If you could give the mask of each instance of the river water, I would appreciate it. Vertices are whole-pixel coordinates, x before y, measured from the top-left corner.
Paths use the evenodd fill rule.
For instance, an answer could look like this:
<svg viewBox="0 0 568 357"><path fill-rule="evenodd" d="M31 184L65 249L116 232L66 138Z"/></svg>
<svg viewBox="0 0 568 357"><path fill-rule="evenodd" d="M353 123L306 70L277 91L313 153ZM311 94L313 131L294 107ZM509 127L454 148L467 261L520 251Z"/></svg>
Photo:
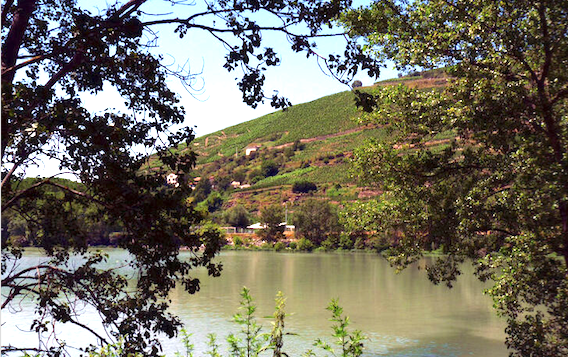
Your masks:
<svg viewBox="0 0 568 357"><path fill-rule="evenodd" d="M441 357L480 356L493 357L508 356L504 343L504 322L495 315L490 298L482 294L488 286L481 283L473 276L471 267L466 265L453 289L434 285L428 281L425 271L412 267L398 274L379 255L363 253L291 253L228 251L216 258L223 263L222 277L214 278L208 277L205 271L195 271L202 281L201 291L194 295L189 295L179 288L172 292L171 311L183 320L195 346L197 357L206 349L206 335L215 332L221 345L230 332L236 332L240 329L232 321L232 315L238 311L240 295L243 286L248 287L258 307L257 316L267 332L271 331L270 319L265 318L273 313L275 296L279 290L286 295L286 331L295 335L285 336L284 350L291 356L299 356L308 349L313 349L313 341L319 337L332 343L330 313L325 309L331 299L336 298L350 319L352 328L361 330L367 336L365 356L437 356ZM2 312L2 344L15 343L35 338L34 334L23 332L29 325L29 318L33 311L31 303L22 302L23 313ZM127 259L126 252L116 249L104 249L110 255L109 264L119 263ZM170 356L182 348L179 340L164 340L164 353ZM85 339L76 328L69 328L60 336L71 335L75 341ZM30 249L24 258L31 260L41 259L41 253ZM95 320L97 315L85 310L86 317ZM427 259L418 264L424 265Z"/></svg>

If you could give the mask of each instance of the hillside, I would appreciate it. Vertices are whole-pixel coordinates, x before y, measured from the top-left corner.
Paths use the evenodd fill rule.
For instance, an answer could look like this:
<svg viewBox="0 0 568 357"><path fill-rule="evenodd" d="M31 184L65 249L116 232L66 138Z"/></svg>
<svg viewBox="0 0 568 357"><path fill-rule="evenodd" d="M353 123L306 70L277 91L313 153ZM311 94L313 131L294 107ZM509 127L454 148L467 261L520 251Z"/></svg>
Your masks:
<svg viewBox="0 0 568 357"><path fill-rule="evenodd" d="M382 140L389 134L386 129L378 127L362 127L354 120L362 113L356 108L353 93L346 91L294 106L284 111L278 111L195 139L189 148L182 146L176 150L194 150L198 155L198 164L190 179L199 178L194 182L200 192L205 177L213 186L213 190L206 188L204 193L196 194L196 202L206 201L210 207L212 200L207 197L215 193L217 203L208 210L215 211L222 205L225 209L239 204L254 212L268 204L294 202L302 199L306 194L292 193L292 185L299 181L307 181L317 185L317 190L309 195L327 199L337 203L374 196L376 192L364 187L358 187L356 178L351 177L349 161L353 150L370 138ZM379 82L375 86L398 84L402 82L406 85L428 89L445 85L446 78L437 75L432 78L417 76ZM436 138L441 145L447 138ZM256 150L247 155L247 149L252 147ZM231 182L239 182L239 187L232 187ZM372 86L361 90L372 90ZM159 165L154 161L152 166Z"/></svg>
<svg viewBox="0 0 568 357"><path fill-rule="evenodd" d="M245 153L245 147L251 144L256 144L264 148L280 148L297 140L310 139L355 129L358 125L351 119L358 115L357 109L354 105L354 96L351 92L346 91L321 98L312 102L300 104L283 111L278 111L222 130L196 139L193 143L193 149L199 153L200 163L212 162L222 157Z"/></svg>

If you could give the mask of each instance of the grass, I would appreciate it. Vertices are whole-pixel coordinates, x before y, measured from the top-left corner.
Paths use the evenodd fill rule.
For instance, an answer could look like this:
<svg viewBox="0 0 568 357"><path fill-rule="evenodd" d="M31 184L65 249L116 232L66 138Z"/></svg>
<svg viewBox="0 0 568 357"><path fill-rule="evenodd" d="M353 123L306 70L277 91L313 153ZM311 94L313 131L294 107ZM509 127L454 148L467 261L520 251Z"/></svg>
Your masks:
<svg viewBox="0 0 568 357"><path fill-rule="evenodd" d="M292 184L300 178L305 178L309 177L309 173L314 171L317 169L314 167L308 167L295 170L294 171L266 178L256 183L254 186L255 189L281 185Z"/></svg>
<svg viewBox="0 0 568 357"><path fill-rule="evenodd" d="M321 98L312 102L300 104L283 111L278 111L247 122L236 125L196 139L193 144L193 148L201 154L200 163L210 162L215 160L220 152L224 156L235 155L235 149L242 154L246 146L253 143L259 144L266 148L293 142L297 140L332 134L358 127L352 119L360 114L354 103L354 94L348 91ZM183 146L178 150L184 150Z"/></svg>

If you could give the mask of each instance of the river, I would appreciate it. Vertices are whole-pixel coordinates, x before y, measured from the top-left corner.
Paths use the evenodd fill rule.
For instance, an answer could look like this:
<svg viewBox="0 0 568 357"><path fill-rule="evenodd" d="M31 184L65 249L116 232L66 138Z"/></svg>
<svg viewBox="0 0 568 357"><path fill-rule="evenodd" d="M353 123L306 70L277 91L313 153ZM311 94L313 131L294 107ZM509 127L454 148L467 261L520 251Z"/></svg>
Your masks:
<svg viewBox="0 0 568 357"><path fill-rule="evenodd" d="M257 315L268 333L271 329L270 320L264 317L272 315L276 293L281 290L286 296L286 330L298 335L285 336L284 350L292 356L298 356L311 347L316 337L332 342L330 315L325 308L332 298L337 298L352 322L351 327L362 331L367 336L365 356L390 356L403 357L418 356L445 357L476 356L493 357L508 356L504 343L504 322L495 315L490 298L482 294L488 286L481 283L473 276L471 266L466 265L453 289L434 285L428 281L425 271L414 266L398 274L379 255L364 253L293 253L226 251L216 258L224 264L221 277L210 279L203 270L195 273L202 278L201 291L194 295L189 295L179 288L172 292L171 311L185 322L198 356L204 351L207 333L215 333L221 343L228 334L239 329L231 320L232 315L238 311L240 294L243 285L249 288L258 307ZM30 306L23 306L24 313L13 314L2 311L2 344L13 343L36 337L20 330L30 326L28 320L32 310ZM178 340L171 341L164 339L164 351L169 357L182 348ZM123 261L126 257L125 252L117 249L104 249L110 255L109 264ZM24 259L42 259L38 251L29 250ZM418 265L424 265L427 258ZM75 328L72 333L77 337Z"/></svg>

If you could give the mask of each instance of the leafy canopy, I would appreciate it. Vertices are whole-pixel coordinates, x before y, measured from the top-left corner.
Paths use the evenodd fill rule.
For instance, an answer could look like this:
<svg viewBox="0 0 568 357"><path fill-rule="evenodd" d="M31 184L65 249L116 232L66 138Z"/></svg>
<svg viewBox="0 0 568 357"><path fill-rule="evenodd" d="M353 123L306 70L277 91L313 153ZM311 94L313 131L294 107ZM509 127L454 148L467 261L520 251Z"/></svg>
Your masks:
<svg viewBox="0 0 568 357"><path fill-rule="evenodd" d="M392 248L389 255L391 263L401 268L418 259L425 250L441 248L446 255L428 268L430 279L450 284L460 273L460 262L472 258L480 278L493 280L495 286L487 292L494 298L496 310L507 318L507 344L514 356L556 356L568 354L568 164L568 38L567 34L568 2L563 0L547 1L424 0L410 1L387 1L345 13L343 20L353 37L363 36L367 50L381 60L391 60L402 70L444 67L451 76L444 89L428 91L398 85L381 87L371 94L359 93L359 103L369 112L360 121L388 126L394 136L390 142L369 141L355 153L355 168L362 181L376 186L385 192L373 203L352 206L351 226L380 234L387 231ZM451 141L434 139L451 136Z"/></svg>
<svg viewBox="0 0 568 357"><path fill-rule="evenodd" d="M151 51L161 30L170 29L182 39L192 31L203 31L226 46L225 70L243 72L238 84L244 102L252 106L268 99L276 109L290 104L285 98L264 95L265 69L281 62L274 49L263 43L263 32L277 32L287 37L293 50L321 59L349 80L362 62L354 58L361 50L351 40L347 44L346 56L325 57L316 52L315 40L351 1L252 1L248 0L204 2L129 0L101 4L97 14L86 10L73 0L7 0L2 7L2 74L1 150L2 162L2 217L19 222L19 232L33 232L36 244L47 252L48 260L34 267L19 265L22 253L11 239L2 241L2 285L7 294L1 306L4 311L27 295L37 302L37 314L31 328L38 332L51 332L50 320L71 324L93 333L102 345L123 338L124 354L139 352L149 355L159 354L158 332L173 337L180 327L180 320L167 312L169 290L181 283L190 294L199 290L199 281L191 276L191 270L198 266L205 266L211 275L219 275L221 267L211 261L220 248L220 232L204 221L204 216L194 208L195 201L188 198L187 174L194 166L196 157L191 151L180 153L169 149L193 139L193 131L188 127L172 132L171 127L184 125L186 114L177 95L167 87L168 78L178 78L190 89L196 74L168 66L163 57ZM97 267L107 257L87 250L88 225L82 224L84 208L88 208L88 220L104 222L123 231L117 244L131 253L129 265L139 272L135 287L127 289L126 279L114 270L102 270ZM38 179L29 185L24 183L25 172L46 158L55 159L61 173L73 175L81 184L79 188L51 177ZM94 113L86 109L81 95L98 93L112 87L124 101L125 111L108 108L102 102ZM76 300L87 303L100 313L102 323L109 333L101 334L84 323L71 307ZM3 352L28 351L54 355L65 350L65 341L51 340L38 346L3 346ZM155 152L163 164L161 168L142 174L148 159L144 152ZM188 247L192 254L191 259L181 260L178 255L180 245ZM179 185L165 185L165 178L168 173L176 173ZM68 264L72 252L82 255L81 265ZM152 11L152 4L168 5L168 11ZM95 346L77 346L93 351Z"/></svg>

